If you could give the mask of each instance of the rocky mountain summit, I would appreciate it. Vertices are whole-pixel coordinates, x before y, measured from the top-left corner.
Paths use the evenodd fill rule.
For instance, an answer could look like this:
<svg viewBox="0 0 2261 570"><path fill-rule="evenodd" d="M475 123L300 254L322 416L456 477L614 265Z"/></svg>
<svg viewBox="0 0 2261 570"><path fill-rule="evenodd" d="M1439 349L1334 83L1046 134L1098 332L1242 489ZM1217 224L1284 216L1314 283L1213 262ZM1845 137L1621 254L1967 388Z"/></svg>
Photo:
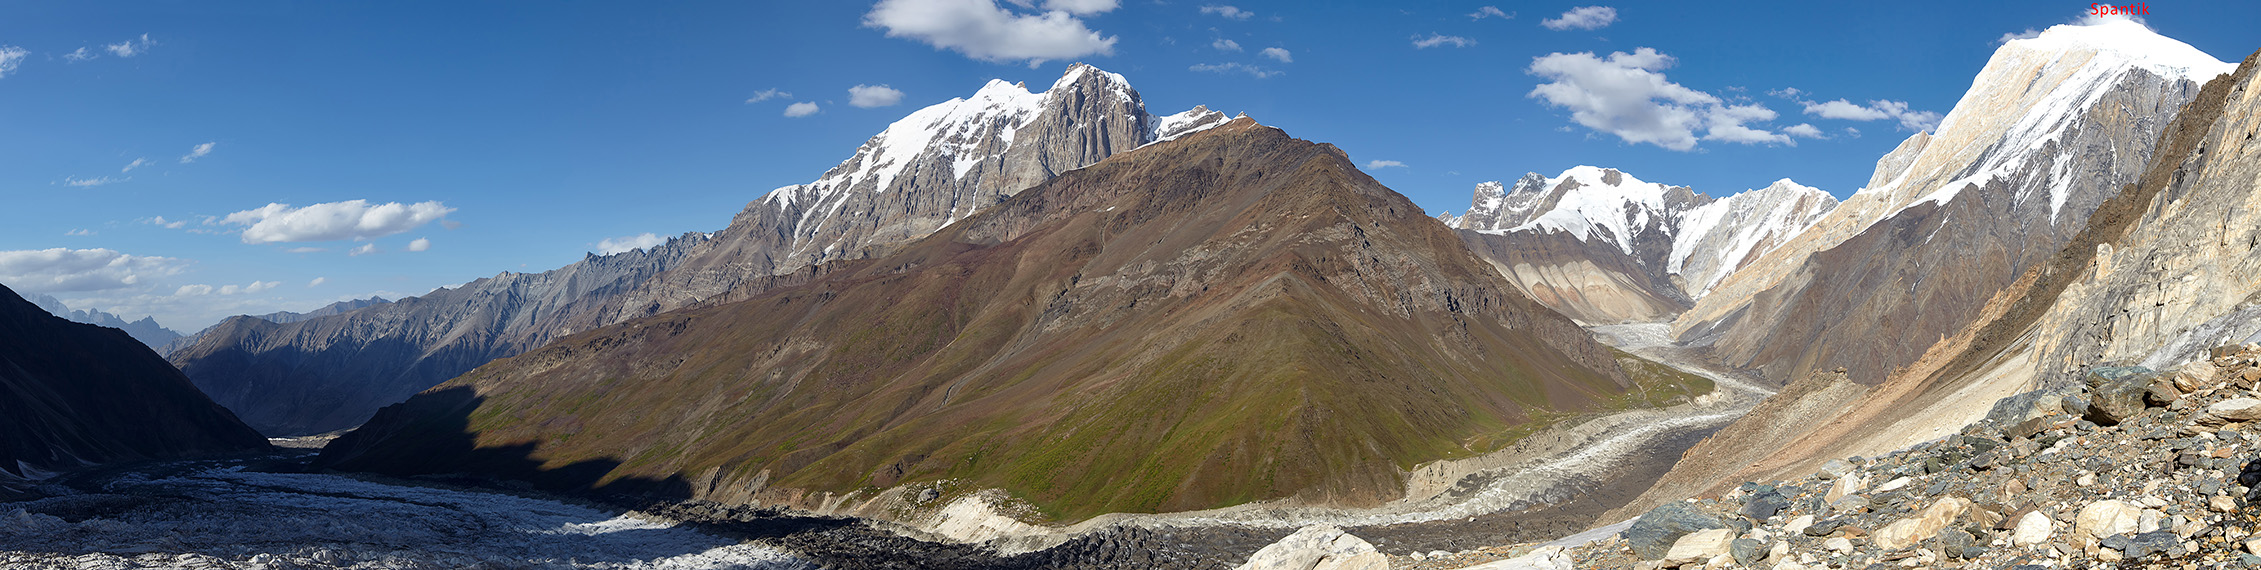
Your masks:
<svg viewBox="0 0 2261 570"><path fill-rule="evenodd" d="M1469 210L1462 216L1441 215L1439 220L1470 233L1467 242L1534 298L1585 323L1651 322L1671 318L1690 306L1727 275L1792 238L1837 205L1828 193L1784 179L1765 187L1717 199L1682 187L1642 181L1615 169L1579 165L1553 178L1530 172L1510 186L1490 181L1477 185Z"/></svg>
<svg viewBox="0 0 2261 570"><path fill-rule="evenodd" d="M2009 41L1998 49L1935 133L1919 133L1879 160L1870 182L1806 231L1722 280L1673 324L1678 339L1709 345L1722 365L1755 369L1784 382L1841 366L1858 382L1872 385L1921 356L1932 344L1968 325L1990 297L2051 256L2085 226L2091 212L2142 174L2168 124L2206 81L2235 67L2124 19L2090 26L2056 26L2033 38Z"/></svg>
<svg viewBox="0 0 2261 570"><path fill-rule="evenodd" d="M1361 173L1340 151L1244 119L1072 171L878 259L847 263L813 281L726 304L677 311L563 338L545 349L498 361L387 410L323 451L326 466L400 474L465 471L525 479L561 488L647 485L717 502L791 506L829 513L892 518L942 513L938 533L974 541L1047 521L1071 522L1110 512L1178 512L1269 500L1332 506L1374 506L1406 494L1407 466L1493 450L1547 417L1639 405L1639 394L1668 395L1668 385L1638 384L1622 358L1567 320L1526 299L1407 199Z"/></svg>
<svg viewBox="0 0 2261 570"><path fill-rule="evenodd" d="M232 318L208 329L171 359L206 391L267 434L284 435L319 433L356 426L377 409L498 358L519 354L562 336L704 302L726 301L812 278L826 262L876 256L1048 179L1134 148L1224 123L1225 115L1199 107L1176 115L1152 116L1124 77L1077 63L1046 91L1031 93L1022 85L993 81L968 98L954 99L914 112L871 139L815 182L780 188L751 203L722 232L689 232L652 248L587 258L557 270L529 274L508 272L428 294L335 314L284 319Z"/></svg>

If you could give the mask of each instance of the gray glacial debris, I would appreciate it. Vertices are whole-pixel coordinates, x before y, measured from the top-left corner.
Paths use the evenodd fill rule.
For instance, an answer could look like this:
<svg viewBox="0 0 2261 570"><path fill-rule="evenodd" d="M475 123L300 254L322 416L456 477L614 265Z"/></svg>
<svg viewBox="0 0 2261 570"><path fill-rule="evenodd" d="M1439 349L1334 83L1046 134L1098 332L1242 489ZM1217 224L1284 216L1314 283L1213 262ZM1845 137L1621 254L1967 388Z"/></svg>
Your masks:
<svg viewBox="0 0 2261 570"><path fill-rule="evenodd" d="M1122 76L1077 63L1047 90L1032 93L1023 85L992 81L969 98L953 99L912 113L872 138L814 182L779 188L750 203L719 233L689 232L650 248L588 258L542 273L505 273L428 294L329 315L279 322L251 317L232 318L203 332L169 358L207 393L268 435L303 435L357 426L378 409L497 358L514 356L561 336L702 303L725 302L820 276L829 262L866 258L934 231L1047 179L1141 146L1221 124L1225 115L1202 107L1173 115L1154 116Z"/></svg>

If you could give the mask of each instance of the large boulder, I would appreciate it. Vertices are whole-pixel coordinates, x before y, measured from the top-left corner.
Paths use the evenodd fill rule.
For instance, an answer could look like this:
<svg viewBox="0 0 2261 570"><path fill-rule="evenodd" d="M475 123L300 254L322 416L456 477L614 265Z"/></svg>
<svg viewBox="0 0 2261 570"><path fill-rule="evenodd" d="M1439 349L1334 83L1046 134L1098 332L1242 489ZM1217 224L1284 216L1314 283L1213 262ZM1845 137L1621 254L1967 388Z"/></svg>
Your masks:
<svg viewBox="0 0 2261 570"><path fill-rule="evenodd" d="M1305 527L1273 544L1258 550L1238 570L1388 570L1388 559L1368 542L1331 525L1314 525Z"/></svg>
<svg viewBox="0 0 2261 570"><path fill-rule="evenodd" d="M1895 551L1918 544L1933 537L1949 526L1972 506L1970 501L1957 497L1946 497L1940 499L1921 513L1892 523L1874 533L1873 540L1878 547L1887 551Z"/></svg>
<svg viewBox="0 0 2261 570"><path fill-rule="evenodd" d="M2147 368L2139 367L2099 367L2089 371L2086 380L2090 388L2090 404L2084 418L2101 425L2115 425L2143 412L2147 406L2146 398L2149 394L2152 382L2157 373Z"/></svg>
<svg viewBox="0 0 2261 570"><path fill-rule="evenodd" d="M2209 415L2227 420L2240 422L2261 420L2261 399L2247 398L2235 398L2211 404L2206 410Z"/></svg>
<svg viewBox="0 0 2261 570"><path fill-rule="evenodd" d="M2132 534L2138 531L2142 508L2132 503L2118 500L2101 500L2082 507L2075 519L2076 537L2085 546L2092 545L2106 537L2119 534Z"/></svg>
<svg viewBox="0 0 2261 570"><path fill-rule="evenodd" d="M1684 502L1672 502L1656 508L1638 518L1622 535L1629 542L1635 553L1645 560L1662 560L1681 537L1699 531L1727 527L1719 519L1707 514Z"/></svg>
<svg viewBox="0 0 2261 570"><path fill-rule="evenodd" d="M1671 566L1705 562L1730 553L1735 534L1732 529L1718 528L1691 532L1677 539L1662 559L1666 565Z"/></svg>

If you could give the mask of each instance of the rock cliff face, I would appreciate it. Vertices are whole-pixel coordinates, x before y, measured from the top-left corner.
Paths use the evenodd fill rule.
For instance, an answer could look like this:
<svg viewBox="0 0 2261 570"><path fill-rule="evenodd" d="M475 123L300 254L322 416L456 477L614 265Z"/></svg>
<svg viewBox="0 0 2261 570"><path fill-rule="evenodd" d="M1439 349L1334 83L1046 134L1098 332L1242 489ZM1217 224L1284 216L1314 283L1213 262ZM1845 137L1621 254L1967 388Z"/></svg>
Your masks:
<svg viewBox="0 0 2261 570"><path fill-rule="evenodd" d="M1439 220L1466 231L1468 243L1526 292L1547 305L1585 323L1652 322L1676 316L1728 274L1787 241L1837 205L1826 192L1786 180L1718 200L1682 187L1643 182L1618 170L1581 166L1552 178L1530 172L1511 187L1490 181L1478 185L1469 210L1463 216L1442 215Z"/></svg>
<svg viewBox="0 0 2261 570"><path fill-rule="evenodd" d="M0 286L0 494L7 479L37 479L49 473L102 463L267 448L267 441L201 393L154 352L120 330L62 320Z"/></svg>
<svg viewBox="0 0 2261 570"><path fill-rule="evenodd" d="M2085 224L2091 211L2137 177L2174 112L2196 95L2199 84L2232 67L2130 21L2088 26L2056 26L2035 38L2011 41L1998 50L1935 134L1917 134L1880 160L1869 184L1809 229L1721 281L1674 323L1679 338L1710 345L1724 365L1757 369L1780 381L1843 366L1855 381L1874 384L1966 325L1988 298L2063 245Z"/></svg>
<svg viewBox="0 0 2261 570"><path fill-rule="evenodd" d="M815 182L781 188L750 204L720 233L687 233L655 248L587 259L557 270L535 274L506 273L426 295L334 315L278 323L246 316L224 321L172 355L172 360L204 389L262 431L275 435L318 433L353 427L378 409L498 357L512 356L561 336L704 302L721 302L811 278L825 262L868 257L922 236L1037 183L1135 147L1221 124L1227 117L1203 108L1163 117L1147 114L1137 92L1120 76L1077 63L1047 91L1032 94L1022 86L994 80L970 98L956 99L922 109L889 127Z"/></svg>
<svg viewBox="0 0 2261 570"><path fill-rule="evenodd" d="M53 314L71 321L119 329L124 331L138 341L164 354L172 343L182 337L179 333L163 327L151 317L129 322L113 314L97 310L73 310L59 300L46 295L35 294L27 297L28 301Z"/></svg>
<svg viewBox="0 0 2261 570"><path fill-rule="evenodd" d="M631 481L669 481L698 497L847 511L873 497L858 491L937 483L936 505L975 489L1001 488L1064 520L1112 512L1178 511L1289 497L1318 504L1371 505L1400 496L1407 466L1478 450L1541 415L1616 406L1632 384L1613 355L1573 323L1522 296L1413 203L1358 171L1341 152L1244 119L1065 174L877 259L843 263L817 280L731 303L676 311L560 339L540 350L493 363L388 409L323 452L326 465L397 473L482 471L569 487Z"/></svg>

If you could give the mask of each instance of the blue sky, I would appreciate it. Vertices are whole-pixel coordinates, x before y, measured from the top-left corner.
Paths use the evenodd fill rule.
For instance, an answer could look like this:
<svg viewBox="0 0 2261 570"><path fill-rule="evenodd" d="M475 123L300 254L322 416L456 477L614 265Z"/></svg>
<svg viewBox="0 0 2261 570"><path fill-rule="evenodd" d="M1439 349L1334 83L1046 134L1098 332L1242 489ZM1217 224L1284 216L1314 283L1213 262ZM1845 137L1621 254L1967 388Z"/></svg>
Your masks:
<svg viewBox="0 0 2261 570"><path fill-rule="evenodd" d="M231 314L307 309L345 298L412 295L502 272L561 267L622 236L720 230L743 205L774 188L814 179L892 121L922 106L969 94L992 77L1046 86L1075 60L1126 75L1158 115L1204 104L1344 148L1373 175L1432 211L1464 210L1474 183L1592 163L1721 196L1786 177L1845 196L1866 181L1875 161L1933 113L1947 113L2003 36L2079 20L2089 4L2061 2L1955 4L1768 2L1707 3L1307 2L1100 0L898 0L867 2L591 3L335 2L0 2L0 189L9 204L0 227L0 278L10 286L190 332ZM1574 99L1543 94L1542 84L1585 81L1634 67L1698 128L1581 121ZM2261 20L2258 7L2152 3L2146 25L2224 60L2238 61L2261 44L2247 23ZM889 106L857 107L849 88L882 85L900 94ZM1842 100L1859 108L1811 115L1806 104ZM1006 18L996 26L939 17L977 13Z"/></svg>

